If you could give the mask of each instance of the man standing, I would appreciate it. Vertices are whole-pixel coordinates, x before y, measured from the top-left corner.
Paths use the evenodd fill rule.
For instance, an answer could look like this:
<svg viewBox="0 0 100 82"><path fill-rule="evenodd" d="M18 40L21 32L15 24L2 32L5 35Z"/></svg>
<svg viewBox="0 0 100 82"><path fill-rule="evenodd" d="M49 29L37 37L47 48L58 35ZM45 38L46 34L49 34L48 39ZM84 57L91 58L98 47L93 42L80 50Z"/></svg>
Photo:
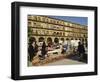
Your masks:
<svg viewBox="0 0 100 82"><path fill-rule="evenodd" d="M45 54L46 56L47 52L46 46L47 48L45 41L43 41L41 52L43 60L44 58L45 60Z"/></svg>
<svg viewBox="0 0 100 82"><path fill-rule="evenodd" d="M82 59L84 54L85 54L85 49L83 43L82 45L80 41L78 44L78 49L77 50L79 54L80 59Z"/></svg>

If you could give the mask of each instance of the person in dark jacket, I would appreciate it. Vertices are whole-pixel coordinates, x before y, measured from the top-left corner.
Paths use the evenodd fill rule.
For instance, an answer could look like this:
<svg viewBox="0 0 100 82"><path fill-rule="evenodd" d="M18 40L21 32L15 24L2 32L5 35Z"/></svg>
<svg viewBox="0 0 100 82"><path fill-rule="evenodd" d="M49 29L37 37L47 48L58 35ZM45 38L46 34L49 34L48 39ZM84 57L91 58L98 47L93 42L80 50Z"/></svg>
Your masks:
<svg viewBox="0 0 100 82"><path fill-rule="evenodd" d="M35 55L36 57L36 53L38 49L38 47L35 40L33 39L35 38L30 38L29 41L28 51L29 57L30 62L32 62L32 61L34 57Z"/></svg>
<svg viewBox="0 0 100 82"><path fill-rule="evenodd" d="M45 60L45 55L47 54L46 45L47 44L43 41L41 52L43 60L44 58Z"/></svg>
<svg viewBox="0 0 100 82"><path fill-rule="evenodd" d="M78 49L77 50L79 54L80 58L81 60L84 54L85 54L85 50L84 45L79 42L78 45Z"/></svg>
<svg viewBox="0 0 100 82"><path fill-rule="evenodd" d="M38 46L35 40L34 51L34 53L37 54L38 50Z"/></svg>
<svg viewBox="0 0 100 82"><path fill-rule="evenodd" d="M29 45L28 49L29 57L30 63L32 61L34 56L35 56L34 51L35 51L33 46L30 44Z"/></svg>

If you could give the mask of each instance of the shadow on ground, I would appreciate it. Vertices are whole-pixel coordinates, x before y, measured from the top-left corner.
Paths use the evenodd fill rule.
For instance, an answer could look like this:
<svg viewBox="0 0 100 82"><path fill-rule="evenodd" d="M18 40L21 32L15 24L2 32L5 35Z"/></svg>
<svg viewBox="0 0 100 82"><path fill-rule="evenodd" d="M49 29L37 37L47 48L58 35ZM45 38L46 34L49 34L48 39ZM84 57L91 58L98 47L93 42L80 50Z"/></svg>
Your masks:
<svg viewBox="0 0 100 82"><path fill-rule="evenodd" d="M70 59L78 61L85 63L88 63L87 60L88 62L87 58L87 54L84 54L82 58L81 58L76 54L74 55L72 54L67 58Z"/></svg>

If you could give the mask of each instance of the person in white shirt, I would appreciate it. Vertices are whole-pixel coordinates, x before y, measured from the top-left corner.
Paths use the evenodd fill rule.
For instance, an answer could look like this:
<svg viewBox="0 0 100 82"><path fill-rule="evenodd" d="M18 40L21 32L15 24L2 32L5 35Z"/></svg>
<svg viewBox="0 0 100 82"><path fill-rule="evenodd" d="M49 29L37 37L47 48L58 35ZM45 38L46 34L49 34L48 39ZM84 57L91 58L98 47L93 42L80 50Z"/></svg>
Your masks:
<svg viewBox="0 0 100 82"><path fill-rule="evenodd" d="M74 45L74 41L75 40L71 39L71 46L73 49Z"/></svg>
<svg viewBox="0 0 100 82"><path fill-rule="evenodd" d="M79 42L81 41L76 39L74 43L74 46L77 47Z"/></svg>
<svg viewBox="0 0 100 82"><path fill-rule="evenodd" d="M62 45L63 41L61 40L60 39L59 44Z"/></svg>

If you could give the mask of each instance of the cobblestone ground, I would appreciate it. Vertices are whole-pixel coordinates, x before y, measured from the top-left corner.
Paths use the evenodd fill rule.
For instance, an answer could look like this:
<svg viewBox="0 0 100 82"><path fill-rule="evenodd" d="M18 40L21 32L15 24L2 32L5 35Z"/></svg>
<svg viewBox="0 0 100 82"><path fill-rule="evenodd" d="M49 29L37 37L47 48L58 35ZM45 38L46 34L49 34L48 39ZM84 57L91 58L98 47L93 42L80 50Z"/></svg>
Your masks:
<svg viewBox="0 0 100 82"><path fill-rule="evenodd" d="M41 65L39 66L46 66L59 65L73 65L82 64L86 64L87 63L87 59L81 59L81 61L78 55L72 55L70 56L69 56L66 58L61 59L53 62L49 62ZM28 66L32 66L32 63L28 61ZM53 56L55 56L54 54ZM59 56L58 54L57 56Z"/></svg>
<svg viewBox="0 0 100 82"><path fill-rule="evenodd" d="M48 66L59 65L74 65L77 64L75 65L80 64L87 64L79 61L78 61L70 59L64 59L50 63L44 64L44 66ZM30 67L31 65L32 67L32 63L30 62L28 62Z"/></svg>
<svg viewBox="0 0 100 82"><path fill-rule="evenodd" d="M55 65L68 65L81 64L85 64L85 63L73 60L69 59L64 59L54 62L46 64L45 63L46 66Z"/></svg>

